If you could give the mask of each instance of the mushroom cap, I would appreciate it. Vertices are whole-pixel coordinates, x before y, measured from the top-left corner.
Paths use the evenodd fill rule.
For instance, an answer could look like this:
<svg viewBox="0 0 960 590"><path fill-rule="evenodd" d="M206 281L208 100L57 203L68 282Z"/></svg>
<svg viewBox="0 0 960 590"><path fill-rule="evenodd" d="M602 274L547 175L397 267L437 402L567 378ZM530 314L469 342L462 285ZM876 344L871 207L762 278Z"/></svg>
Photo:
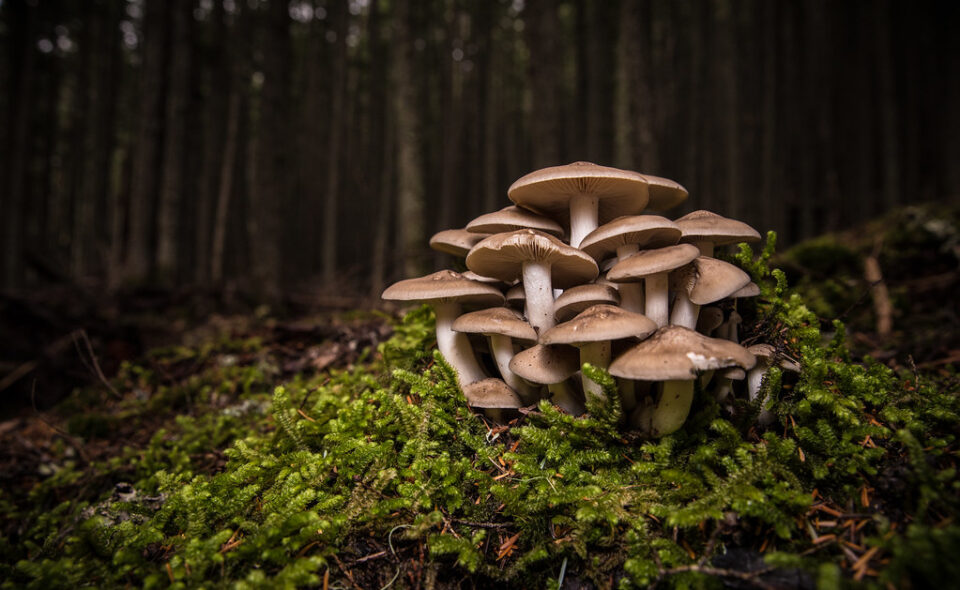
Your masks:
<svg viewBox="0 0 960 590"><path fill-rule="evenodd" d="M463 392L469 406L480 408L494 408L503 409L524 407L524 405L518 394L514 391L502 380L494 378L489 378L475 382L463 387Z"/></svg>
<svg viewBox="0 0 960 590"><path fill-rule="evenodd" d="M741 346L729 341L711 338L681 326L667 326L657 331L654 335L626 351L611 363L609 371L613 376L650 381L675 380L693 380L699 372L737 366L746 369L752 368L756 362L756 358Z"/></svg>
<svg viewBox="0 0 960 590"><path fill-rule="evenodd" d="M648 182L645 176L638 173L581 161L565 165L545 168L529 173L513 183L508 190L508 198L516 204L538 212L567 220L569 213L569 201L575 196L587 194L599 196L599 219L610 219L622 215L638 214L643 211L649 200Z"/></svg>
<svg viewBox="0 0 960 590"><path fill-rule="evenodd" d="M574 374L579 370L579 352L575 348L567 346L549 346L538 344L515 355L509 364L509 370L524 379L533 383L544 384L560 383Z"/></svg>
<svg viewBox="0 0 960 590"><path fill-rule="evenodd" d="M682 232L674 223L667 218L655 215L632 215L617 218L599 227L584 237L579 248L599 262L608 255L616 252L620 246L631 244L638 245L640 249L658 248L676 244L679 240Z"/></svg>
<svg viewBox="0 0 960 590"><path fill-rule="evenodd" d="M711 242L717 245L724 245L742 242L752 242L761 240L761 236L755 229L740 221L724 217L706 210L698 210L687 214L675 220L676 225L680 227L683 233L680 242L687 243L705 241Z"/></svg>
<svg viewBox="0 0 960 590"><path fill-rule="evenodd" d="M482 234L468 232L466 229L450 229L441 231L433 235L430 239L429 244L432 249L459 257L464 257L475 244L482 240L486 236Z"/></svg>
<svg viewBox="0 0 960 590"><path fill-rule="evenodd" d="M778 357L776 349L772 345L765 343L761 343L750 346L747 350L758 359L758 364L764 364L768 366L772 365L773 361ZM779 367L794 372L800 372L800 365L791 359L785 357L781 359Z"/></svg>
<svg viewBox="0 0 960 590"><path fill-rule="evenodd" d="M621 301L618 291L614 288L604 284L592 283L568 288L554 301L554 313L557 320L564 321L594 305L605 303L616 305Z"/></svg>
<svg viewBox="0 0 960 590"><path fill-rule="evenodd" d="M502 335L521 340L537 341L537 333L530 324L526 322L518 312L505 307L493 307L467 313L460 316L453 322L452 327L453 331L468 333L479 333L487 335Z"/></svg>
<svg viewBox="0 0 960 590"><path fill-rule="evenodd" d="M686 280L682 281L683 287L687 291L690 301L698 305L706 305L728 297L733 293L746 286L750 281L750 277L741 269L724 261L709 257L699 256L693 262L691 271L687 273Z"/></svg>
<svg viewBox="0 0 960 590"><path fill-rule="evenodd" d="M653 274L670 271L690 263L700 255L699 249L689 244L678 244L672 246L639 252L615 264L607 273L607 279L616 282L631 282Z"/></svg>
<svg viewBox="0 0 960 590"><path fill-rule="evenodd" d="M486 235L514 231L527 228L558 236L562 236L564 232L562 226L553 220L521 207L510 205L498 211L481 215L468 223L465 229L470 232L488 234Z"/></svg>
<svg viewBox="0 0 960 590"><path fill-rule="evenodd" d="M720 327L723 324L724 318L723 312L719 307L703 307L700 311L697 322L697 331L704 334L708 334Z"/></svg>
<svg viewBox="0 0 960 590"><path fill-rule="evenodd" d="M631 312L609 304L598 304L587 309L572 319L547 330L541 337L541 344L570 344L576 346L585 343L616 340L635 337L642 339L657 331L657 325L643 314Z"/></svg>
<svg viewBox="0 0 960 590"><path fill-rule="evenodd" d="M759 286L755 283L751 281L747 285L733 293L728 297L733 298L742 298L755 297L760 295L760 291Z"/></svg>
<svg viewBox="0 0 960 590"><path fill-rule="evenodd" d="M511 285L495 278L481 275L469 270L468 270L460 274L465 278L482 283L492 285L502 289Z"/></svg>
<svg viewBox="0 0 960 590"><path fill-rule="evenodd" d="M746 372L742 368L735 366L720 370L720 375L725 378L733 380L742 380L746 378Z"/></svg>
<svg viewBox="0 0 960 590"><path fill-rule="evenodd" d="M644 174L648 182L649 198L648 209L659 211L664 211L672 208L678 205L687 199L688 195L688 191L681 185L672 180L648 174Z"/></svg>
<svg viewBox="0 0 960 590"><path fill-rule="evenodd" d="M464 303L487 306L502 305L504 300L501 292L495 287L465 278L459 273L449 270L443 270L421 277L402 280L388 287L381 296L384 300L399 301L420 301L429 303L458 301Z"/></svg>
<svg viewBox="0 0 960 590"><path fill-rule="evenodd" d="M508 303L515 304L522 304L526 299L524 288L522 283L517 283L508 289L505 295L505 299Z"/></svg>
<svg viewBox="0 0 960 590"><path fill-rule="evenodd" d="M564 288L590 281L597 277L599 270L593 258L547 234L529 229L525 229L507 233L495 234L484 239L473 247L466 257L467 268L482 275L493 277L509 282L521 277L523 263L534 261L550 263L553 287Z"/></svg>

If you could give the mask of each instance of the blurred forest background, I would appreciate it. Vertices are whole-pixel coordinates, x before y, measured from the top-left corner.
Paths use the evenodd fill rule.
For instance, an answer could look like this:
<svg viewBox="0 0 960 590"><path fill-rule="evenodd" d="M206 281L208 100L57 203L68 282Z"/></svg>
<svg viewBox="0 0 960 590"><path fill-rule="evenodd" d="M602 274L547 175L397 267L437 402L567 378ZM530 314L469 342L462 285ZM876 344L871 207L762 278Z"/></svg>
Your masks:
<svg viewBox="0 0 960 590"><path fill-rule="evenodd" d="M896 206L923 200L960 198L960 39L956 1L559 0L0 0L0 287L13 292L55 283L102 287L193 288L204 292L228 289L274 300L289 286L377 294L384 284L439 262L425 244L429 235L508 204L505 188L531 169L583 159L669 177L687 186L691 196L685 210L707 208L777 232L786 243L864 220Z"/></svg>

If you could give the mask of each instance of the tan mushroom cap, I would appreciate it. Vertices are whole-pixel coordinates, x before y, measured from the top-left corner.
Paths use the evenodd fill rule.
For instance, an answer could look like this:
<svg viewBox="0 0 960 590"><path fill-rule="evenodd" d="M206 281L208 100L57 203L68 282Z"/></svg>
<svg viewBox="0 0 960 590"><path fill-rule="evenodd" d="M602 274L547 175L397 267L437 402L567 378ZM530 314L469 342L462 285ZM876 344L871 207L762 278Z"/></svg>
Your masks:
<svg viewBox="0 0 960 590"><path fill-rule="evenodd" d="M746 372L741 367L734 366L721 370L719 373L722 377L733 380L742 380L746 378Z"/></svg>
<svg viewBox="0 0 960 590"><path fill-rule="evenodd" d="M609 304L597 304L582 312L572 319L547 330L541 337L541 344L565 344L578 345L584 343L636 338L643 339L656 331L657 327L654 322L642 314L631 312Z"/></svg>
<svg viewBox="0 0 960 590"><path fill-rule="evenodd" d="M709 334L721 326L724 320L724 315L722 310L717 307L703 307L699 313L697 323L697 331L704 334Z"/></svg>
<svg viewBox="0 0 960 590"><path fill-rule="evenodd" d="M522 275L522 263L532 261L550 263L553 284L554 288L564 288L591 281L597 277L599 271L593 258L549 235L535 230L525 229L507 233L496 234L484 239L473 247L466 257L466 263L469 269L482 275L493 277L509 282L517 279Z"/></svg>
<svg viewBox="0 0 960 590"><path fill-rule="evenodd" d="M519 408L525 406L519 396L502 380L494 378L488 378L463 387L463 392L469 406L480 408L491 408L500 409Z"/></svg>
<svg viewBox="0 0 960 590"><path fill-rule="evenodd" d="M756 362L755 357L739 345L729 341L711 338L681 326L667 326L659 330L652 336L628 350L612 362L608 370L613 376L650 381L677 380L693 380L699 372L719 369L736 365L745 369L751 369Z"/></svg>
<svg viewBox="0 0 960 590"><path fill-rule="evenodd" d="M579 353L576 348L565 346L547 346L539 344L516 354L510 362L509 367L512 372L529 382L541 384L547 384L560 383L574 374L579 370Z"/></svg>
<svg viewBox="0 0 960 590"><path fill-rule="evenodd" d="M718 245L725 245L742 242L752 242L761 240L761 236L755 229L740 221L724 217L706 210L697 210L675 220L676 225L684 232L679 242L687 243L705 241Z"/></svg>
<svg viewBox="0 0 960 590"><path fill-rule="evenodd" d="M561 225L553 220L521 207L510 205L498 211L481 215L468 223L465 229L470 232L488 234L486 235L514 231L527 228L558 236L563 236L563 229Z"/></svg>
<svg viewBox="0 0 960 590"><path fill-rule="evenodd" d="M495 287L464 278L461 274L450 270L442 270L423 277L402 280L388 287L381 296L384 300L401 301L446 302L458 301L463 303L487 306L502 305L504 299L502 293Z"/></svg>
<svg viewBox="0 0 960 590"><path fill-rule="evenodd" d="M667 218L655 215L632 215L617 218L599 227L584 237L579 248L599 262L612 253L615 253L620 246L635 244L641 249L657 248L677 244L682 232L674 223Z"/></svg>
<svg viewBox="0 0 960 590"><path fill-rule="evenodd" d="M458 317L452 324L452 329L457 332L474 333L489 335L493 334L502 335L521 340L537 341L537 333L530 324L526 322L518 312L505 307L493 307L467 313Z"/></svg>
<svg viewBox="0 0 960 590"><path fill-rule="evenodd" d="M545 168L529 173L513 183L508 190L508 198L516 204L541 213L566 220L569 216L569 200L575 196L587 194L599 196L599 218L604 220L623 215L637 214L643 211L649 201L648 182L645 176L639 173L580 161L565 165Z"/></svg>
<svg viewBox="0 0 960 590"><path fill-rule="evenodd" d="M465 257L469 250L486 236L482 234L468 232L466 229L452 229L441 231L433 235L430 239L429 244L432 249L459 257Z"/></svg>
<svg viewBox="0 0 960 590"><path fill-rule="evenodd" d="M616 305L620 303L620 296L616 288L603 284L592 283L573 287L566 290L554 301L554 313L557 321L565 321L594 305L606 303Z"/></svg>
<svg viewBox="0 0 960 590"><path fill-rule="evenodd" d="M679 244L653 250L641 251L624 260L620 261L607 272L607 279L616 282L630 282L650 275L673 270L694 261L701 254L696 247L689 244Z"/></svg>
<svg viewBox="0 0 960 590"><path fill-rule="evenodd" d="M648 174L644 174L648 181L649 198L648 209L658 211L665 211L674 207L680 204L688 198L688 191L680 184L672 180Z"/></svg>
<svg viewBox="0 0 960 590"><path fill-rule="evenodd" d="M692 271L684 282L690 301L698 305L706 305L728 297L747 285L750 281L750 277L741 269L729 263L714 258L699 256L694 261Z"/></svg>
<svg viewBox="0 0 960 590"><path fill-rule="evenodd" d="M526 298L522 283L514 285L508 289L505 295L505 299L508 303L515 304L521 304L525 302Z"/></svg>
<svg viewBox="0 0 960 590"><path fill-rule="evenodd" d="M747 283L747 285L733 293L728 297L733 298L742 298L755 297L760 295L760 290L758 285L753 282Z"/></svg>
<svg viewBox="0 0 960 590"><path fill-rule="evenodd" d="M757 358L758 362L762 359L769 364L779 357L776 350L772 345L765 343L761 343L750 346L747 350ZM783 357L780 361L779 366L784 369L794 372L800 372L800 365L789 358Z"/></svg>

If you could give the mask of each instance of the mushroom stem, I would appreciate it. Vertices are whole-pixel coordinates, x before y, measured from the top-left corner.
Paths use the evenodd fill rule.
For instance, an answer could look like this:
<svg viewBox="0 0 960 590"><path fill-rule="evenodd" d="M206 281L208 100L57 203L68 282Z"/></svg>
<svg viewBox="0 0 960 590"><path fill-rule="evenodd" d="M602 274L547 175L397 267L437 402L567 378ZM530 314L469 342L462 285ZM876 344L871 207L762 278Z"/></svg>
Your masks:
<svg viewBox="0 0 960 590"><path fill-rule="evenodd" d="M514 355L512 339L508 336L493 333L490 337L491 350L504 382L511 388L518 393L524 404L530 405L538 399L538 389L529 385L509 369L509 363Z"/></svg>
<svg viewBox="0 0 960 590"><path fill-rule="evenodd" d="M646 295L644 314L653 321L659 327L667 326L669 315L668 284L668 274L664 272L648 275L644 280Z"/></svg>
<svg viewBox="0 0 960 590"><path fill-rule="evenodd" d="M691 330L695 330L699 313L700 306L690 301L689 297L685 290L680 289L675 300L673 310L670 319L670 324L684 327Z"/></svg>
<svg viewBox="0 0 960 590"><path fill-rule="evenodd" d="M576 395L568 382L565 380L561 382L548 385L548 389L551 394L551 402L570 414L574 416L582 415L586 410L586 408Z"/></svg>
<svg viewBox="0 0 960 590"><path fill-rule="evenodd" d="M596 367L606 369L609 365L611 358L611 346L610 341L601 341L597 342L590 342L580 345L580 360L581 364L588 363ZM603 398L605 397L604 391L601 385L588 378L584 373L581 376L584 394L591 394Z"/></svg>
<svg viewBox="0 0 960 590"><path fill-rule="evenodd" d="M759 362L759 358L757 365L747 373L748 392L749 400L752 402L758 397L767 373L771 365L767 362ZM759 413L757 420L761 426L767 426L774 421L775 416L769 408L771 400L768 399Z"/></svg>
<svg viewBox="0 0 960 590"><path fill-rule="evenodd" d="M570 200L570 245L578 249L583 238L598 227L598 204L599 200L598 196L591 194L581 194L574 197Z"/></svg>
<svg viewBox="0 0 960 590"><path fill-rule="evenodd" d="M442 355L458 374L460 387L488 378L477 362L468 338L466 334L457 332L452 329L453 321L459 316L461 307L459 303L436 303L434 307L436 318L436 334L438 347Z"/></svg>
<svg viewBox="0 0 960 590"><path fill-rule="evenodd" d="M541 334L555 325L554 312L554 299L552 287L551 264L539 261L527 261L522 264L522 279L528 313L528 322Z"/></svg>
<svg viewBox="0 0 960 590"><path fill-rule="evenodd" d="M661 397L651 416L651 434L656 437L667 435L679 429L685 421L689 413L692 404L694 389L694 380L670 380L663 383Z"/></svg>
<svg viewBox="0 0 960 590"><path fill-rule="evenodd" d="M644 295L642 282L638 281L618 284L618 288L621 298L620 306L625 310L637 313L644 314ZM625 244L617 247L617 255L619 262L640 251L638 244Z"/></svg>
<svg viewBox="0 0 960 590"><path fill-rule="evenodd" d="M713 257L715 248L714 243L709 241L699 241L695 243L700 251L702 256Z"/></svg>

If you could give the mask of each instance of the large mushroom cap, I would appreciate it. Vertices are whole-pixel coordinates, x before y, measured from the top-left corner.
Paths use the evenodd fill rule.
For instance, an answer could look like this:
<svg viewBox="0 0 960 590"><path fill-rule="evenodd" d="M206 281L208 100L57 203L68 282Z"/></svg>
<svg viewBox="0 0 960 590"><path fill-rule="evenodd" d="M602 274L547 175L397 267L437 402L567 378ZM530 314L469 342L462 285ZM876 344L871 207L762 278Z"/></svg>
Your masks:
<svg viewBox="0 0 960 590"><path fill-rule="evenodd" d="M564 219L569 215L569 199L579 195L595 195L600 198L599 209L599 219L610 219L622 215L638 214L645 208L649 200L648 181L642 174L587 162L575 162L566 165L545 168L530 173L515 181L508 190L508 198L518 205L539 212Z"/></svg>
<svg viewBox="0 0 960 590"><path fill-rule="evenodd" d="M665 211L678 205L687 199L688 195L688 191L680 184L672 180L647 174L644 174L648 182L649 198L648 209L658 211Z"/></svg>
<svg viewBox="0 0 960 590"><path fill-rule="evenodd" d="M561 225L553 220L518 206L510 205L498 211L481 215L468 223L466 227L467 231L476 233L493 234L514 231L527 228L558 236L563 235L563 229Z"/></svg>
<svg viewBox="0 0 960 590"><path fill-rule="evenodd" d="M521 276L523 262L543 262L551 265L551 274L554 287L563 288L590 281L597 277L599 271L593 258L549 235L534 230L526 229L507 233L496 234L481 241L467 254L466 261L468 268L478 274L497 278L507 282L515 280Z"/></svg>
<svg viewBox="0 0 960 590"><path fill-rule="evenodd" d="M681 236L681 229L667 218L655 215L633 215L620 217L595 229L583 239L579 247L598 261L615 252L621 246L633 244L642 249L658 248L676 244Z"/></svg>
<svg viewBox="0 0 960 590"><path fill-rule="evenodd" d="M724 245L742 242L751 242L758 241L762 238L757 231L745 223L737 220L727 218L705 210L698 210L683 216L675 221L683 233L680 241L684 243L691 243L704 241L719 245Z"/></svg>
<svg viewBox="0 0 960 590"><path fill-rule="evenodd" d="M579 354L576 348L565 346L547 346L539 344L516 354L510 362L509 367L512 372L531 383L547 384L560 383L574 374L579 370Z"/></svg>
<svg viewBox="0 0 960 590"><path fill-rule="evenodd" d="M519 396L502 380L494 378L490 378L475 382L463 387L463 392L469 406L480 408L506 409L523 407L523 403Z"/></svg>
<svg viewBox="0 0 960 590"><path fill-rule="evenodd" d="M433 302L458 301L463 303L487 306L502 305L504 300L501 292L495 287L464 278L460 273L448 270L442 270L423 277L402 280L392 285L385 290L381 297L386 300L397 301L421 301L429 303Z"/></svg>
<svg viewBox="0 0 960 590"><path fill-rule="evenodd" d="M452 327L454 331L468 333L477 333L489 335L494 334L508 336L515 339L531 341L537 341L537 333L530 324L523 320L521 315L514 310L504 307L493 307L464 314L458 317L453 323Z"/></svg>
<svg viewBox="0 0 960 590"><path fill-rule="evenodd" d="M632 312L607 304L597 304L582 312L572 319L547 330L541 337L541 344L565 344L578 345L583 343L616 340L635 337L641 339L655 332L657 328L656 324L644 315Z"/></svg>
<svg viewBox="0 0 960 590"><path fill-rule="evenodd" d="M698 305L706 305L723 299L743 288L750 283L750 277L741 269L729 263L713 258L700 256L693 262L693 272L686 283L686 287L690 301Z"/></svg>
<svg viewBox="0 0 960 590"><path fill-rule="evenodd" d="M435 250L453 255L457 257L464 257L472 247L484 238L486 234L473 233L469 232L465 229L452 229L441 231L433 235L429 242L430 247Z"/></svg>
<svg viewBox="0 0 960 590"><path fill-rule="evenodd" d="M616 282L630 282L650 275L669 271L688 264L697 258L701 254L696 247L689 244L680 244L652 250L641 251L614 265L606 275L608 280Z"/></svg>
<svg viewBox="0 0 960 590"><path fill-rule="evenodd" d="M756 358L740 345L727 341L707 337L692 330L679 326L668 326L657 331L654 335L625 352L612 362L608 370L613 376L650 381L679 380L693 380L699 372L733 366L749 369L756 363Z"/></svg>
<svg viewBox="0 0 960 590"><path fill-rule="evenodd" d="M592 283L573 287L566 290L554 301L554 313L557 320L565 321L592 306L603 303L617 305L620 301L620 295L616 289L606 284Z"/></svg>

